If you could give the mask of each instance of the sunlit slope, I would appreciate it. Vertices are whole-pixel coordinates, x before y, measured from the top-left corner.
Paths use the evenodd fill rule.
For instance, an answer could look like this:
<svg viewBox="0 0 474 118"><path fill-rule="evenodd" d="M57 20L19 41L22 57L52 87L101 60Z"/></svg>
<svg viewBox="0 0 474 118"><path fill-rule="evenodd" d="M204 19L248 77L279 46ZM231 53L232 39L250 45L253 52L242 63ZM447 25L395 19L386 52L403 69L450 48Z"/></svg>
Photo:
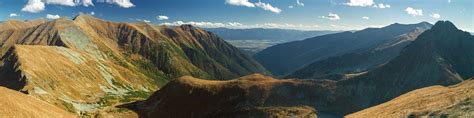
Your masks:
<svg viewBox="0 0 474 118"><path fill-rule="evenodd" d="M76 116L71 113L68 112L55 106L42 101L30 96L28 96L17 91L2 87L0 87L0 113L2 117L52 117L71 118L75 118Z"/></svg>
<svg viewBox="0 0 474 118"><path fill-rule="evenodd" d="M8 20L4 22L0 22L0 32L6 30L11 30L27 28L36 26L43 23L47 22L47 20L43 19L38 19L36 20L26 21L12 20Z"/></svg>
<svg viewBox="0 0 474 118"><path fill-rule="evenodd" d="M173 78L180 76L189 75L211 79L228 79L255 72L266 72L259 64L230 45L217 36L204 30L187 25L176 27L155 26L144 23L118 23L106 21L86 15L80 15L73 19L61 18L26 28L19 28L0 31L0 53L1 57L0 76L0 85L29 94L74 113L90 113L94 114L100 112L117 112L113 106L146 98L149 94L165 84Z"/></svg>
<svg viewBox="0 0 474 118"><path fill-rule="evenodd" d="M437 116L462 117L470 117L474 116L474 80L468 80L459 84L447 87L439 86L433 86L415 90L406 94L400 96L392 100L382 104L348 115L347 117L351 118L368 117L390 117L397 118L401 117L418 116L430 116L428 115Z"/></svg>

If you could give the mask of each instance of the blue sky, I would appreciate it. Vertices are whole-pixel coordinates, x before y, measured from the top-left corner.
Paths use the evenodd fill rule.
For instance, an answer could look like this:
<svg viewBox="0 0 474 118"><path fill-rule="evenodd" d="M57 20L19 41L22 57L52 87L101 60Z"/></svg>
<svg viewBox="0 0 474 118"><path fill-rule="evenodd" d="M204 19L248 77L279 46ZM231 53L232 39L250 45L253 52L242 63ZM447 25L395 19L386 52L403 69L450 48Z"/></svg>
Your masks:
<svg viewBox="0 0 474 118"><path fill-rule="evenodd" d="M100 18L114 21L127 22L145 21L157 24L175 25L184 24L192 24L203 27L256 28L254 27L311 30L353 30L362 29L368 27L379 27L394 23L415 23L426 21L433 23L439 20L449 20L455 23L459 28L472 32L474 31L474 0L0 0L0 21L11 19L27 19L67 17L72 18L81 12L91 14Z"/></svg>

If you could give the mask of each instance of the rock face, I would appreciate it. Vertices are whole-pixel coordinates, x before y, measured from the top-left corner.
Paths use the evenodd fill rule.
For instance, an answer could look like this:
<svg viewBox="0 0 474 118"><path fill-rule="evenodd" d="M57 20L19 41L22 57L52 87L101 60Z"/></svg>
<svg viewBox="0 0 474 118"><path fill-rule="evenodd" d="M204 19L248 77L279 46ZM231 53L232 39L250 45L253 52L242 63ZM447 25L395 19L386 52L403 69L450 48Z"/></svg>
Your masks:
<svg viewBox="0 0 474 118"><path fill-rule="evenodd" d="M17 91L2 87L0 87L0 113L2 117L54 117L69 118L73 118L77 117L75 115L46 102L33 98L35 97L28 96Z"/></svg>
<svg viewBox="0 0 474 118"><path fill-rule="evenodd" d="M146 98L154 91L165 84L173 78L188 75L210 79L228 79L256 72L265 72L264 68L255 61L224 41L216 35L189 25L185 25L176 27L156 26L144 23L118 23L101 20L88 15L80 15L72 20L62 18L47 22L39 22L32 23L20 22L15 24L28 24L26 25L12 25L4 30L0 30L0 85L12 89L25 93L74 113L89 114L93 115L104 110L109 111L119 110L112 107L116 105ZM7 22L1 25L9 25L14 23Z"/></svg>
<svg viewBox="0 0 474 118"><path fill-rule="evenodd" d="M429 29L432 25L423 21L423 23L406 25L400 24L394 24L381 28L370 28L354 32L345 32L326 35L311 38L300 41L296 41L277 45L268 48L254 55L254 58L275 75L281 76L286 75L309 64L326 59L331 57L340 56L345 54L356 53L370 52L371 49L374 49L385 44L389 44L400 40L400 36L404 35L417 29Z"/></svg>
<svg viewBox="0 0 474 118"><path fill-rule="evenodd" d="M433 86L420 89L407 93L396 98L390 101L367 109L351 114L345 117L351 118L370 117L407 117L414 116L418 117L423 116L430 116L453 117L470 117L474 116L474 80L470 79L472 80L467 80L459 84L447 87L441 86Z"/></svg>
<svg viewBox="0 0 474 118"><path fill-rule="evenodd" d="M427 29L418 28L411 32L401 35L396 39L378 44L377 46L367 50L361 50L353 53L345 54L340 56L332 57L315 62L308 65L290 74L286 78L313 79L327 79L338 80L351 78L364 73L375 69L387 63L391 60L398 56L402 49L408 45L418 37L422 33Z"/></svg>
<svg viewBox="0 0 474 118"><path fill-rule="evenodd" d="M258 117L281 116L307 117L316 115L316 111L311 107L304 105L312 103L312 101L317 100L318 96L322 96L322 94L311 94L322 90L315 88L315 83L322 86L332 84L331 82L323 82L296 80L279 80L259 74L252 74L254 75L245 76L237 79L225 81L216 81L204 80L186 76L171 82L150 97L148 100L135 104L135 109L144 117L160 116L165 117Z"/></svg>

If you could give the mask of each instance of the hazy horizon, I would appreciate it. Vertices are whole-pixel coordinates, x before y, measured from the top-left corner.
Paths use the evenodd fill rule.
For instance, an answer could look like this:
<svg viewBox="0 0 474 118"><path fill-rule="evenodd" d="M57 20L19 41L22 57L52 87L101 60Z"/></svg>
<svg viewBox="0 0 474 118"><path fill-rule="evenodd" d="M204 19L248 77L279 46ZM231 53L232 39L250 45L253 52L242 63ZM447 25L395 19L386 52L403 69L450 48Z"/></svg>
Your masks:
<svg viewBox="0 0 474 118"><path fill-rule="evenodd" d="M170 25L191 24L205 28L217 28L222 27L234 29L263 28L289 29L304 30L330 30L334 31L349 30L359 30L371 27L383 27L394 23L409 24L414 24L425 21L433 24L437 21L442 20L448 20L454 23L461 29L466 31L473 32L474 17L466 14L474 14L472 10L468 10L474 5L474 1L468 0L425 0L409 1L387 0L320 0L316 1L304 0L290 0L284 1L262 0L202 0L198 1L176 0L163 0L149 1L127 0L17 0L7 0L5 1L0 1L0 21L5 21L10 19L27 20L42 18L54 19L61 17L67 17L72 18L80 13L86 13L102 19L121 22L134 22L141 21L164 25Z"/></svg>

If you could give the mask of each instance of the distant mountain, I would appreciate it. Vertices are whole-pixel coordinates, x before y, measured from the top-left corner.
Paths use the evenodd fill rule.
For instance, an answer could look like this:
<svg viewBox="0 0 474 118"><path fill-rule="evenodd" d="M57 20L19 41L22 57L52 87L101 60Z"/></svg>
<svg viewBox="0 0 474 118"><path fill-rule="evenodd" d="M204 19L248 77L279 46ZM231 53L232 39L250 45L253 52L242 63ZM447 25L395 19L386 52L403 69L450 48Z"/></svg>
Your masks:
<svg viewBox="0 0 474 118"><path fill-rule="evenodd" d="M257 72L266 72L264 68L250 57L240 52L238 48L232 46L213 33L188 25L174 27L156 26L145 23L121 23L106 21L87 15L79 15L72 20L63 18L41 23L33 23L29 25L20 25L26 22L20 22L1 24L3 26L7 25L13 27L0 31L0 85L15 90L25 93L71 112L93 115L104 110L108 112L118 112L114 105L146 98L149 94L173 79L181 76L188 75L210 79L229 79Z"/></svg>
<svg viewBox="0 0 474 118"><path fill-rule="evenodd" d="M312 37L317 36L334 33L336 33L339 31L306 31L286 29L266 29L262 28L244 29L239 29L217 28L207 28L206 30L210 31L218 35L231 44L245 51L250 55L252 55L264 49L274 45L288 42L292 41L301 40Z"/></svg>
<svg viewBox="0 0 474 118"><path fill-rule="evenodd" d="M401 50L408 45L413 41L422 33L428 29L419 28L405 34L399 36L393 40L378 44L377 46L366 50L361 50L351 53L333 57L314 62L290 74L285 78L315 79L330 79L337 80L351 78L351 77L359 75L377 68L387 63L394 58L398 56Z"/></svg>
<svg viewBox="0 0 474 118"><path fill-rule="evenodd" d="M218 28L205 28L205 30L212 32L218 35L224 39L227 40L276 40L291 41L300 40L312 37L328 34L335 33L339 31L304 31L300 30L282 29L270 29L260 28L244 29L240 29Z"/></svg>
<svg viewBox="0 0 474 118"><path fill-rule="evenodd" d="M384 44L389 44L390 42L394 42L400 39L400 36L412 32L417 29L429 29L432 25L426 22L420 22L422 23L408 25L398 24L394 24L381 28L368 28L360 31L352 32L346 32L324 35L311 38L300 41L297 41L280 44L270 47L254 55L254 58L275 75L283 76L314 62L336 56L338 56L355 52L363 52L367 50L373 49Z"/></svg>
<svg viewBox="0 0 474 118"><path fill-rule="evenodd" d="M372 117L420 117L427 116L434 117L432 116L445 117L472 117L474 114L474 92L471 90L474 90L474 80L470 79L456 85L447 87L441 86L432 86L419 89L410 92L402 95L388 102L351 114L345 117L351 118Z"/></svg>
<svg viewBox="0 0 474 118"><path fill-rule="evenodd" d="M333 116L346 115L377 105L383 105L375 108L385 108L389 110L369 110L376 117L379 113L396 114L405 111L394 109L401 107L409 109L421 108L449 115L458 115L465 112L460 109L473 103L470 99L471 83L468 79L474 76L474 47L474 37L469 34L457 29L450 21L439 21L430 29L422 33L414 41L403 48L399 55L387 63L366 73L361 74L354 77L337 81L330 80L296 79L275 79L257 74L226 81L216 81L202 80L191 77L184 77L173 81L155 93L145 101L135 103L126 106L135 110L144 117L157 115L166 117L177 114L181 117L217 117L222 116L245 117L268 117L281 115L287 116L290 111L300 117L328 114ZM460 83L448 90L444 88L419 92L409 93L408 92L425 87L437 85L448 86ZM403 97L392 100L397 101L395 107L382 104L403 94ZM439 98L441 103L431 101L428 97ZM414 115L425 114L425 112L414 111ZM422 107L427 105L435 105L433 109ZM456 105L445 110L445 105ZM179 106L193 106L183 108ZM386 103L392 106L393 102ZM409 106L411 105L422 105L420 106ZM361 116L371 116L370 114L366 115Z"/></svg>
<svg viewBox="0 0 474 118"><path fill-rule="evenodd" d="M0 31L12 29L18 29L31 27L47 22L47 20L43 19L38 19L36 20L26 21L12 20L8 20L4 22L0 22Z"/></svg>

